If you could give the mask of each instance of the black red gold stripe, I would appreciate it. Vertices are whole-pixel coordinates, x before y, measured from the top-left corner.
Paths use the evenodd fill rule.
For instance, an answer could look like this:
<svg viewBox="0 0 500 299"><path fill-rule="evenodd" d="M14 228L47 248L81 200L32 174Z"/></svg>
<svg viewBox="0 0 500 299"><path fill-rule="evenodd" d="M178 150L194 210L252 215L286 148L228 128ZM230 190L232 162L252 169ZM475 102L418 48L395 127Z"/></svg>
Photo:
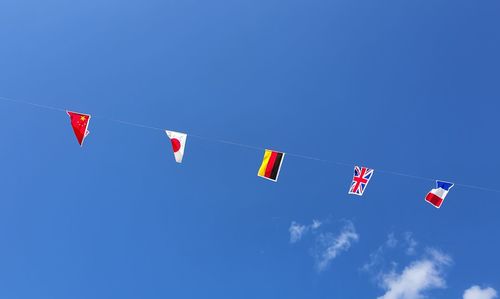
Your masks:
<svg viewBox="0 0 500 299"><path fill-rule="evenodd" d="M269 150L265 150L264 157L261 166L258 173L258 176L263 177L269 179L273 181L277 181L279 174L280 168L284 157L284 153Z"/></svg>

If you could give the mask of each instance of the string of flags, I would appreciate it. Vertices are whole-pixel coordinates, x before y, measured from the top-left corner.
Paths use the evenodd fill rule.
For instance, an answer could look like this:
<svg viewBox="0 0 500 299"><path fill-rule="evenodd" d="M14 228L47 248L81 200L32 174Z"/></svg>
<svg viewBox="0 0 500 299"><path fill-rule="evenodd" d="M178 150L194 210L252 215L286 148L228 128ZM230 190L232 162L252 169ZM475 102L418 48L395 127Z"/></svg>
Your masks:
<svg viewBox="0 0 500 299"><path fill-rule="evenodd" d="M264 157L257 174L258 176L271 181L277 182L285 153L221 139L208 138L192 134L190 136L200 139L213 141L234 146L256 150L264 150ZM429 181L435 181L437 187L431 189L425 197L425 201L437 208L441 207L445 198L452 187L457 186L478 190L492 192L500 194L500 190L475 185L465 184L457 184L425 177L387 170L379 169L378 172L397 176ZM89 134L89 126L91 115L88 114L70 111L57 107L16 99L8 98L0 96L0 100L10 102L28 105L35 107L53 111L64 112L69 115L72 128L80 146L83 146L84 140ZM186 145L187 134L141 124L120 120L107 118L107 120L126 125L138 127L146 129L164 131L170 140L176 163L182 163ZM369 182L373 176L374 170L366 167L355 166L353 178L348 191L349 194L359 196L363 195ZM303 159L325 163L330 163L338 165L351 167L353 165L347 163L331 161L309 156L293 153L287 153L287 155Z"/></svg>
<svg viewBox="0 0 500 299"><path fill-rule="evenodd" d="M267 149L266 148L262 162L258 170L257 176L277 183L285 155L286 153ZM363 196L370 181L374 174L374 169L355 165L354 172L351 184L348 193L349 195ZM78 143L82 146L85 139L89 133L88 129L91 116L90 114L68 111L66 111L70 118L71 125ZM436 185L425 197L425 201L437 208L441 207L445 198L450 190L454 185L453 183L437 180ZM165 130L166 135L170 140L175 160L178 163L182 163L187 141L187 134L175 131Z"/></svg>

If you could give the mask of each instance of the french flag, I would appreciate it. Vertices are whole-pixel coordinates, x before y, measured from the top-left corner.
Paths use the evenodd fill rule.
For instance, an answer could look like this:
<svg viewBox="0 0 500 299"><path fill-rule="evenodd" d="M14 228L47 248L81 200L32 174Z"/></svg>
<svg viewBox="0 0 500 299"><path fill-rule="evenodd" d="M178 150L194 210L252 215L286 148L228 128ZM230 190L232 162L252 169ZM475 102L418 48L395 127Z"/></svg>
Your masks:
<svg viewBox="0 0 500 299"><path fill-rule="evenodd" d="M440 208L443 202L449 191L454 185L455 184L443 181L436 180L437 189L432 189L427 195L425 199L428 202L437 208Z"/></svg>

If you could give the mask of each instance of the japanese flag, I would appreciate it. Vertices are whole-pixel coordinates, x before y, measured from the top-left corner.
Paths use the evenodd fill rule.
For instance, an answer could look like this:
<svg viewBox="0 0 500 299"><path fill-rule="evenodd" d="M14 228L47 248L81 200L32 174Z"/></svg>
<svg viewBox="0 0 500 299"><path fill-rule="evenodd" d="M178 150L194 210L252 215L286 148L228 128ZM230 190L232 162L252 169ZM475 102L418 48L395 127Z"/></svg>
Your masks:
<svg viewBox="0 0 500 299"><path fill-rule="evenodd" d="M165 131L171 142L176 162L178 163L182 163L185 147L187 136L187 134L173 131L165 130Z"/></svg>

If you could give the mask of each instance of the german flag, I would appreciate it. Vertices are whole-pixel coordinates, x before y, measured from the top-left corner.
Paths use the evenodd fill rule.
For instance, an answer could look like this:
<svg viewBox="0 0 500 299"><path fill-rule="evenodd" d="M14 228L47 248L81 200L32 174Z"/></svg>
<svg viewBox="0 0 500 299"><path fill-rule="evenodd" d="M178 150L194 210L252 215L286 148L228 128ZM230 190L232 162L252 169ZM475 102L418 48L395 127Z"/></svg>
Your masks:
<svg viewBox="0 0 500 299"><path fill-rule="evenodd" d="M285 154L283 153L265 149L264 157L262 163L258 172L258 176L271 180L275 182L278 180L281 165Z"/></svg>

